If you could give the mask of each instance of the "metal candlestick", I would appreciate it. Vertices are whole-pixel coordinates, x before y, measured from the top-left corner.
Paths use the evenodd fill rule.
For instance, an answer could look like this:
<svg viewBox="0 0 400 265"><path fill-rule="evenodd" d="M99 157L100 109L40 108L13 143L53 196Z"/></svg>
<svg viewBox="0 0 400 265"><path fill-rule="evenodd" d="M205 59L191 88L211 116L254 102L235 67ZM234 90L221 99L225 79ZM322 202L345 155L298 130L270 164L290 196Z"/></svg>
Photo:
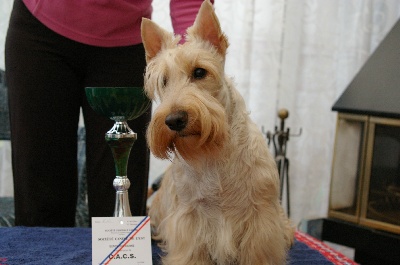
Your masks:
<svg viewBox="0 0 400 265"><path fill-rule="evenodd" d="M289 136L300 136L302 132L301 128L299 133L295 135L290 135L290 130L288 127L285 131L285 119L287 119L289 115L288 109L280 109L278 112L278 116L280 119L280 126L279 131L276 125L273 133L269 131L265 134L268 140L268 146L272 142L274 147L275 159L278 169L280 181L280 200L282 201L283 192L284 184L286 181L287 209L287 213L290 217L290 209L289 174L289 160L286 156L287 147L287 143L289 140Z"/></svg>

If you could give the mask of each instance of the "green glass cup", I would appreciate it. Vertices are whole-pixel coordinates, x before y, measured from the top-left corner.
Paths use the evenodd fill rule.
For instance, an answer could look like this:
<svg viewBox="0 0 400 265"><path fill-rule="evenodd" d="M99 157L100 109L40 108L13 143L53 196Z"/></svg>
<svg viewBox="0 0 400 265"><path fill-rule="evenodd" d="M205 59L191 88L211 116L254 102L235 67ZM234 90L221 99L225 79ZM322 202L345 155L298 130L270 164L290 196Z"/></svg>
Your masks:
<svg viewBox="0 0 400 265"><path fill-rule="evenodd" d="M135 119L144 113L150 106L150 101L144 93L142 87L86 87L85 92L88 101L93 110L100 114L109 118L114 121L114 125L109 131L105 133L105 139L111 149L113 155L115 166L116 176L113 182L113 185L116 191L116 197L114 213L114 217L121 217L132 216L129 203L128 194L128 190L130 186L130 182L127 176L127 169L129 156L133 145L137 138L137 134L128 126L127 121Z"/></svg>

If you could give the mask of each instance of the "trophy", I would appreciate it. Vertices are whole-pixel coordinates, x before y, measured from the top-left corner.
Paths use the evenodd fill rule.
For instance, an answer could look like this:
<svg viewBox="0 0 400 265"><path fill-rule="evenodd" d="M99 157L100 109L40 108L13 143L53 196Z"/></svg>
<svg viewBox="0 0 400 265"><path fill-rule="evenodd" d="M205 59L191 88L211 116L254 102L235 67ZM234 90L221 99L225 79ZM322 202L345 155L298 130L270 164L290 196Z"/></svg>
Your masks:
<svg viewBox="0 0 400 265"><path fill-rule="evenodd" d="M113 155L115 166L116 176L113 182L113 185L116 191L116 199L114 213L114 217L123 217L132 216L129 203L128 194L128 190L130 186L130 182L127 176L127 168L129 155L132 147L137 138L137 134L128 126L127 121L135 119L144 113L150 105L150 101L145 95L142 87L86 87L85 90L88 101L93 110L100 114L109 118L115 122L113 126L105 135L105 139L111 149Z"/></svg>

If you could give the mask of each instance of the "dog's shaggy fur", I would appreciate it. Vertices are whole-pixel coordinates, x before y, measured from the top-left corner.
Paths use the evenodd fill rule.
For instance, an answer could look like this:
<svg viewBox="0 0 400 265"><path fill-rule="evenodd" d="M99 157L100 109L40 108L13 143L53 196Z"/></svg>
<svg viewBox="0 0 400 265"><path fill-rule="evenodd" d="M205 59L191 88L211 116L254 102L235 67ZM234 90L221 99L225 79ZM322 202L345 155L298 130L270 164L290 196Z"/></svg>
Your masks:
<svg viewBox="0 0 400 265"><path fill-rule="evenodd" d="M162 263L175 265L230 264L252 265L273 264L284 264L287 252L293 240L293 230L281 207L279 200L279 180L276 166L259 129L250 119L243 99L230 80L224 75L224 64L228 42L226 37L221 31L218 20L210 3L205 0L200 9L194 25L188 29L185 44L179 44L180 37L167 32L150 20L144 19L142 23L142 37L146 52L147 67L145 77L145 91L151 99L161 101L148 127L147 136L148 144L154 155L163 159L174 158L171 166L165 174L160 190L156 193L149 212L155 232L155 238L161 240L163 249L166 253Z"/></svg>

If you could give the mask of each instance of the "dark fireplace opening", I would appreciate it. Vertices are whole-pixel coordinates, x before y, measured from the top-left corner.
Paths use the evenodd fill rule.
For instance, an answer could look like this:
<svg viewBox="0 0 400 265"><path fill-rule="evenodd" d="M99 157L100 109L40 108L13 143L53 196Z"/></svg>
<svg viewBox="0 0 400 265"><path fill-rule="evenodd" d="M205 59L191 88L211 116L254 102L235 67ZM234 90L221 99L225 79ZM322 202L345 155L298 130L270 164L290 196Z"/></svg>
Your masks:
<svg viewBox="0 0 400 265"><path fill-rule="evenodd" d="M397 225L400 225L400 156L400 127L380 125L376 125L375 130L375 134L373 146L373 155L370 179L367 218L390 223Z"/></svg>

